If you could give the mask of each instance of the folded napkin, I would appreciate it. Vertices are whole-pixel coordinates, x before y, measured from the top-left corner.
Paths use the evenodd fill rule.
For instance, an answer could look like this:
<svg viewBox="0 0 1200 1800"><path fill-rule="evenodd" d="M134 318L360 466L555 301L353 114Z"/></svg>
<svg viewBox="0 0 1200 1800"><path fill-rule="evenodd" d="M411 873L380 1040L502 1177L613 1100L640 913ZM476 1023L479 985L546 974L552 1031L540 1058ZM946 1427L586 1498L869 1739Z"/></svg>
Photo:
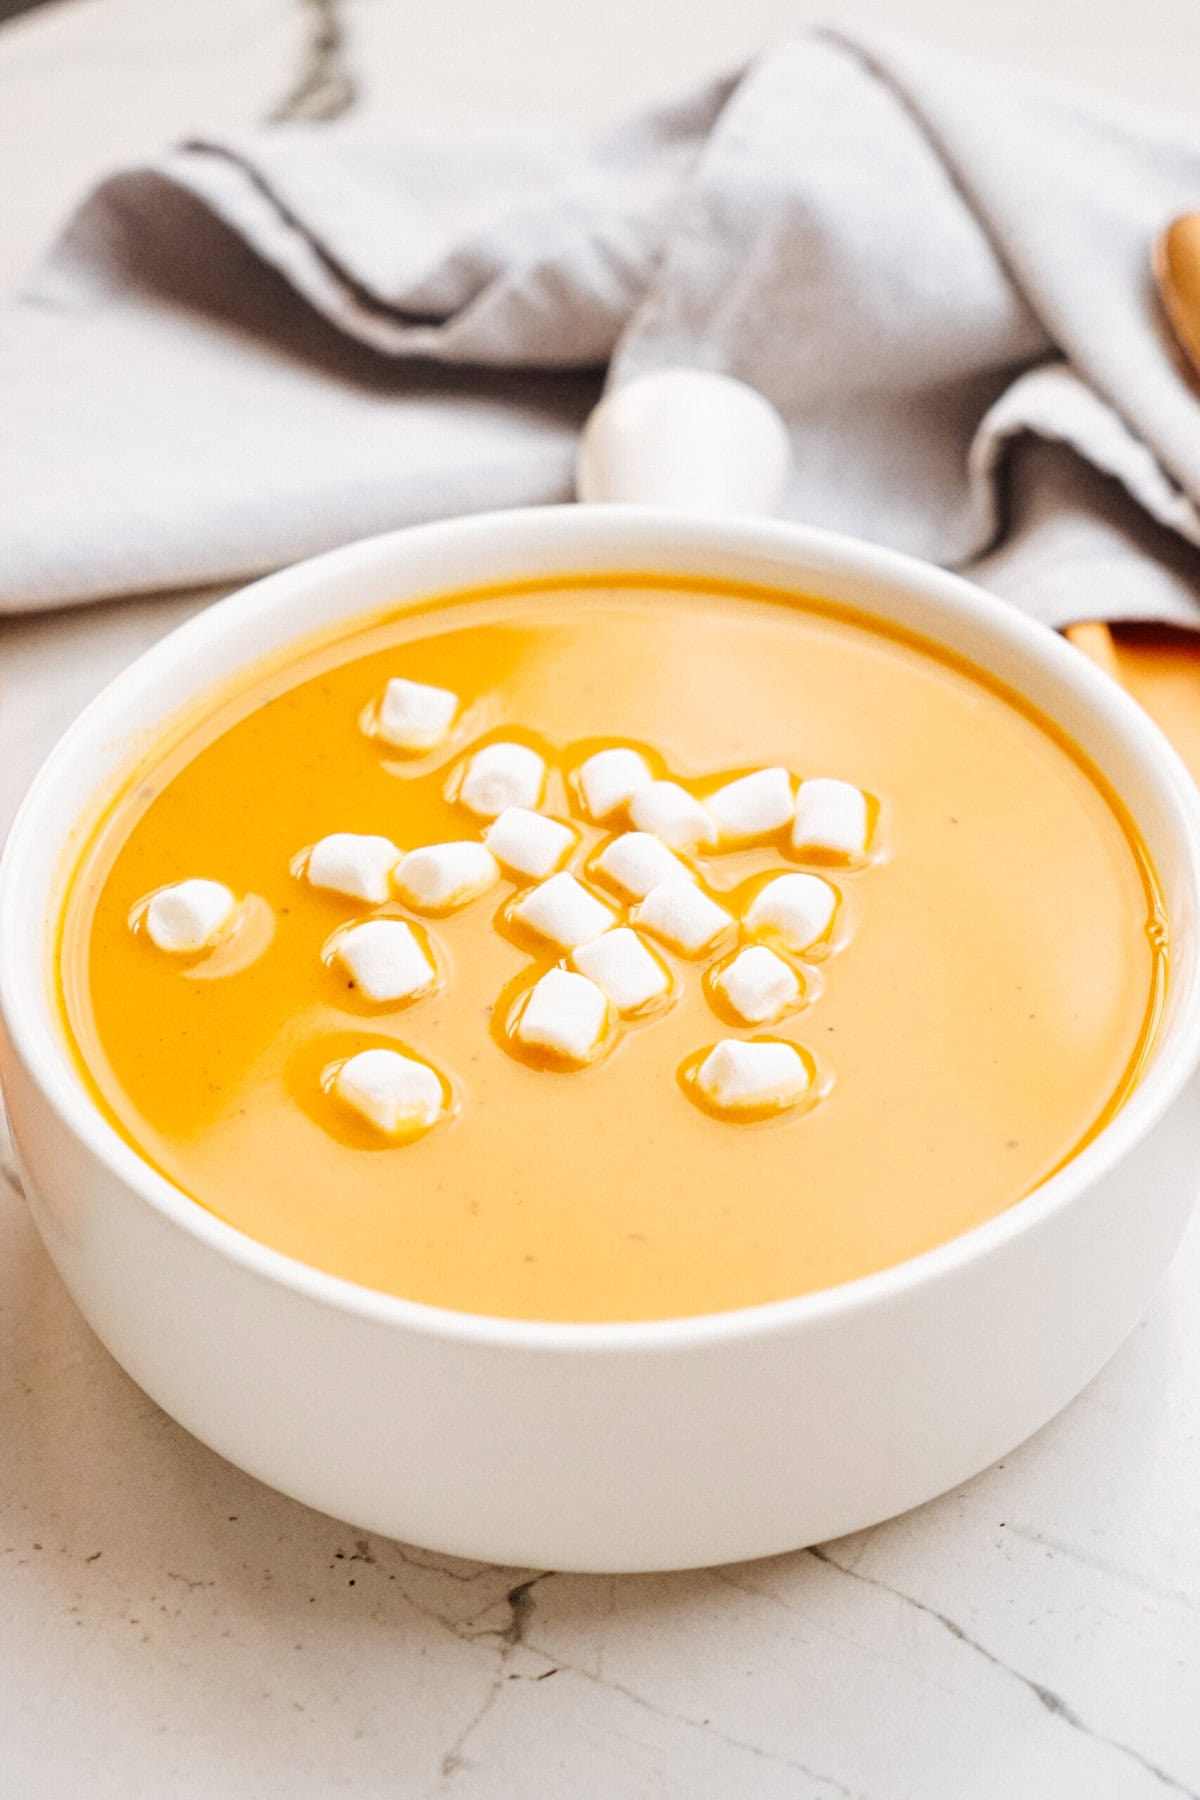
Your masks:
<svg viewBox="0 0 1200 1800"><path fill-rule="evenodd" d="M1200 392L1185 373L1153 294L1147 261L1153 237L1173 213L1200 205L1200 131L925 50L819 32L771 51L739 77L601 134L471 149L368 143L319 127L284 127L239 141L190 143L153 167L117 175L92 194L0 326L0 608L27 608L239 578L369 532L455 512L569 498L575 436L604 382L679 363L721 369L755 384L785 415L797 458L786 513L963 568L1046 620L1157 618L1200 626Z"/></svg>

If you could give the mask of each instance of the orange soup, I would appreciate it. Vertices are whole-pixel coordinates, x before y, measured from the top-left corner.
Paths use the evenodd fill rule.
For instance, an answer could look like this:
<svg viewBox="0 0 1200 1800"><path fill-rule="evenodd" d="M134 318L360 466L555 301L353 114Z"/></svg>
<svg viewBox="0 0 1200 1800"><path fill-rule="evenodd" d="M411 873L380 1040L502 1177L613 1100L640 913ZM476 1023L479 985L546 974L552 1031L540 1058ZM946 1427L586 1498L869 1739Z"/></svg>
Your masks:
<svg viewBox="0 0 1200 1800"><path fill-rule="evenodd" d="M665 1318L747 1306L845 1282L935 1246L1010 1207L1074 1153L1122 1102L1146 1053L1165 976L1166 930L1152 868L1116 800L1061 734L970 668L818 599L650 576L561 581L451 596L392 612L254 671L168 731L103 816L70 884L59 959L65 1015L85 1073L109 1119L141 1155L202 1206L260 1241L322 1270L417 1301L488 1315L578 1321Z"/></svg>

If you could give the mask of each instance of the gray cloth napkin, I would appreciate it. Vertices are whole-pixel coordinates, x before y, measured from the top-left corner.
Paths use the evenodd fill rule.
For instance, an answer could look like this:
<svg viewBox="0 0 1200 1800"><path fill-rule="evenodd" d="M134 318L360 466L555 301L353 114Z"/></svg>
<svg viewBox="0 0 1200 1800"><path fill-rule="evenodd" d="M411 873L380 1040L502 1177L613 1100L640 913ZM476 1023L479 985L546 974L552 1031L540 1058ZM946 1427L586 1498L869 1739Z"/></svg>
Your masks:
<svg viewBox="0 0 1200 1800"><path fill-rule="evenodd" d="M1150 118L926 50L817 33L773 50L738 78L601 134L476 150L371 144L311 127L285 127L238 142L191 143L152 168L116 175L89 198L0 328L0 608L29 608L238 578L376 530L460 511L569 498L576 432L604 382L679 363L721 369L754 383L787 418L797 457L786 512L965 569L1045 620L1153 618L1200 626L1200 393L1181 365L1149 284L1149 245L1172 213L1200 205L1200 126Z"/></svg>

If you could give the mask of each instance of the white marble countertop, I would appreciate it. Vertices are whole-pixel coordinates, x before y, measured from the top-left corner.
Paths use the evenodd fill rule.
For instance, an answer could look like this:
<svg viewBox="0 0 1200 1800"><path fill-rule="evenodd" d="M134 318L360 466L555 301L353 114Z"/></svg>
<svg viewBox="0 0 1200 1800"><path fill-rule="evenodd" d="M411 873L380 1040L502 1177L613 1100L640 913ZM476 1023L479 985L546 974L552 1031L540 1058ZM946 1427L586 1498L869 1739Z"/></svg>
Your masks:
<svg viewBox="0 0 1200 1800"><path fill-rule="evenodd" d="M461 1800L909 1800L1145 1800L1200 1792L1200 1234L1195 1227L1150 1315L1110 1365L1068 1411L1013 1456L941 1501L855 1538L763 1563L688 1575L596 1579L464 1564L361 1534L271 1493L191 1440L133 1386L88 1333L43 1253L14 1184L0 1181L0 1792L25 1800L208 1800L449 1795ZM663 0L579 10L566 0L453 0L419 13L395 0L68 0L0 28L0 289L15 284L78 191L104 169L189 129L240 126L274 113L404 118L408 130L483 132L508 118L598 117L740 58L760 40L825 7L778 0ZM987 10L943 0L875 0L852 13L1147 98L1193 104L1200 35L1196 0L1018 0ZM85 699L130 658L201 602L186 595L0 624L0 834L40 758Z"/></svg>

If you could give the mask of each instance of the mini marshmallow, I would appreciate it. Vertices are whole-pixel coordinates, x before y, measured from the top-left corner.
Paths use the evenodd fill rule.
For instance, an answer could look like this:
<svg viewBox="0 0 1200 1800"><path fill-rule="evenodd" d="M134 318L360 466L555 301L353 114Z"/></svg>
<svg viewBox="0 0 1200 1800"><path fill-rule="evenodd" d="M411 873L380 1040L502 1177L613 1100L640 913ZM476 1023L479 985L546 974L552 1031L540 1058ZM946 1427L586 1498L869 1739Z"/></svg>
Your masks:
<svg viewBox="0 0 1200 1800"><path fill-rule="evenodd" d="M772 879L759 891L745 914L745 924L752 933L776 938L785 948L795 952L804 952L827 933L836 910L837 896L834 889L822 877L800 873L790 873Z"/></svg>
<svg viewBox="0 0 1200 1800"><path fill-rule="evenodd" d="M721 839L733 843L745 843L770 837L792 820L794 809L791 780L787 770L780 766L760 770L729 782L708 797L705 804L718 829Z"/></svg>
<svg viewBox="0 0 1200 1800"><path fill-rule="evenodd" d="M664 966L631 928L620 927L573 951L572 958L575 967L597 985L620 1013L633 1013L669 991L670 978Z"/></svg>
<svg viewBox="0 0 1200 1800"><path fill-rule="evenodd" d="M446 1094L438 1074L428 1065L392 1049L374 1048L353 1055L338 1067L330 1086L339 1099L383 1133L392 1137L413 1136L432 1127L446 1110Z"/></svg>
<svg viewBox="0 0 1200 1800"><path fill-rule="evenodd" d="M614 924L614 915L611 908L588 891L571 874L564 872L552 876L529 891L513 908L512 915L518 922L564 950L572 950L599 937Z"/></svg>
<svg viewBox="0 0 1200 1800"><path fill-rule="evenodd" d="M411 754L426 752L443 742L450 730L460 706L459 697L452 691L402 678L394 678L388 681L378 715L377 736L389 745Z"/></svg>
<svg viewBox="0 0 1200 1800"><path fill-rule="evenodd" d="M471 757L456 797L470 810L481 817L496 818L509 807L537 808L541 800L546 773L544 759L534 750L524 745L508 742L497 742L486 745Z"/></svg>
<svg viewBox="0 0 1200 1800"><path fill-rule="evenodd" d="M370 920L351 926L334 939L333 957L368 1001L379 1003L407 1000L428 991L437 982L436 970L423 944L410 925L401 920L386 918Z"/></svg>
<svg viewBox="0 0 1200 1800"><path fill-rule="evenodd" d="M608 1002L597 984L583 975L553 968L540 978L531 991L516 1025L516 1036L525 1045L548 1050L567 1061L582 1065L592 1057L603 1039L608 1016Z"/></svg>
<svg viewBox="0 0 1200 1800"><path fill-rule="evenodd" d="M634 911L634 919L637 924L671 947L689 956L695 956L708 949L733 922L728 912L708 896L689 878L672 877L657 884Z"/></svg>
<svg viewBox="0 0 1200 1800"><path fill-rule="evenodd" d="M303 872L311 885L375 903L387 900L391 894L390 876L402 853L387 837L346 833L334 833L322 839L312 847L303 866Z"/></svg>
<svg viewBox="0 0 1200 1800"><path fill-rule="evenodd" d="M716 829L705 807L676 782L656 780L636 792L630 802L629 811L633 824L641 831L655 834L673 848L685 850L716 842Z"/></svg>
<svg viewBox="0 0 1200 1800"><path fill-rule="evenodd" d="M800 1101L810 1088L810 1072L805 1060L792 1044L780 1041L724 1039L711 1050L694 1073L695 1086L714 1109L732 1114L760 1111L780 1111Z"/></svg>
<svg viewBox="0 0 1200 1800"><path fill-rule="evenodd" d="M487 846L469 841L455 841L422 847L403 855L393 874L394 886L405 902L415 910L434 913L457 910L483 894L500 879L500 871L495 857Z"/></svg>
<svg viewBox="0 0 1200 1800"><path fill-rule="evenodd" d="M832 857L850 859L862 856L866 852L869 827L866 796L852 784L831 777L803 780L798 791L791 847L796 853L815 852Z"/></svg>
<svg viewBox="0 0 1200 1800"><path fill-rule="evenodd" d="M595 753L582 764L577 772L577 782L586 808L593 821L602 822L628 803L634 794L651 783L653 778L650 768L640 753L628 748L613 748Z"/></svg>
<svg viewBox="0 0 1200 1800"><path fill-rule="evenodd" d="M675 877L691 878L688 869L659 838L648 832L632 831L613 837L596 858L594 867L626 895L636 899L642 899L661 881Z"/></svg>
<svg viewBox="0 0 1200 1800"><path fill-rule="evenodd" d="M523 807L507 807L484 832L484 840L491 852L510 870L533 879L544 879L560 866L576 841L576 834L565 824Z"/></svg>
<svg viewBox="0 0 1200 1800"><path fill-rule="evenodd" d="M712 978L713 986L735 1014L744 1024L762 1024L776 1021L796 1003L800 994L800 982L791 967L773 951L765 946L756 945L743 948Z"/></svg>
<svg viewBox="0 0 1200 1800"><path fill-rule="evenodd" d="M145 909L144 922L146 933L157 948L172 953L196 952L212 946L233 918L237 903L234 894L222 883L202 878L189 878L161 889L153 895Z"/></svg>

